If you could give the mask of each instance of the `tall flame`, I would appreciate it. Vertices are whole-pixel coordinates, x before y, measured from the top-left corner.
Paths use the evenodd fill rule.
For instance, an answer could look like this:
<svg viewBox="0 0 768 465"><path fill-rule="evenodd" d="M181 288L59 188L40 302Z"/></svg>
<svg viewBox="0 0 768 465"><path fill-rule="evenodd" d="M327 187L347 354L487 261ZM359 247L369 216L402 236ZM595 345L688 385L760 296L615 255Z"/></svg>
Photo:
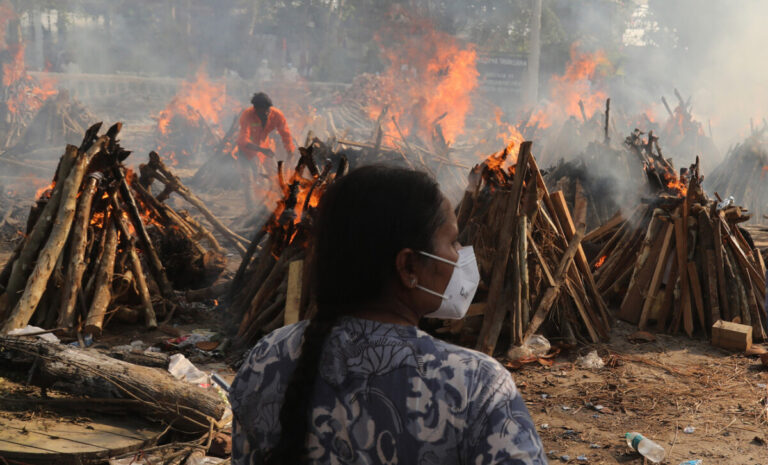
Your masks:
<svg viewBox="0 0 768 465"><path fill-rule="evenodd" d="M402 8L394 7L390 12L391 22L376 34L376 39L390 65L381 78L377 95L371 95L368 107L369 116L374 120L378 118L384 108L388 107L388 117L384 120L386 132L397 135L398 128L392 123L393 118L404 135L414 134L426 138L430 138L435 125L439 124L447 141L454 141L464 130L467 115L472 109L471 93L478 86L478 72L476 66L476 52L473 46L461 44L456 38L436 30L430 21L405 12Z"/></svg>

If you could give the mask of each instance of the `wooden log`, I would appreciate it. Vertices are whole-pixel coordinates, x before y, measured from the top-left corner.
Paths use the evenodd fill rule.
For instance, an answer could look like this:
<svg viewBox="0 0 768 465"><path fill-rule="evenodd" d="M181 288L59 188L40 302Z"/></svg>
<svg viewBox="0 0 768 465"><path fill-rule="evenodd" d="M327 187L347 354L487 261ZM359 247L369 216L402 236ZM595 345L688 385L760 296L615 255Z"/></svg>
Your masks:
<svg viewBox="0 0 768 465"><path fill-rule="evenodd" d="M551 218L555 225L559 234L564 236L564 230L557 217L555 214L556 210L553 203L546 185L540 170L534 157L529 157L529 167L536 180L539 189L543 194L542 199L548 211L553 213Z"/></svg>
<svg viewBox="0 0 768 465"><path fill-rule="evenodd" d="M67 267L67 272L58 317L57 327L72 330L75 323L75 306L81 287L84 273L87 265L85 256L87 241L87 232L91 217L91 208L94 195L101 179L100 175L91 175L86 183L79 197L74 227L71 233L70 250L70 261Z"/></svg>
<svg viewBox="0 0 768 465"><path fill-rule="evenodd" d="M34 266L40 248L44 245L56 216L61 200L65 182L78 156L77 147L69 145L60 160L56 175L57 182L53 189L51 196L24 241L24 245L17 258L13 263L5 288L5 292L0 296L0 319L4 319L7 314L16 304L27 279Z"/></svg>
<svg viewBox="0 0 768 465"><path fill-rule="evenodd" d="M649 285L645 294L641 296L642 300L642 307L638 323L639 329L645 329L655 297L658 292L668 264L674 230L674 225L669 223L664 226L662 236L662 244L656 262L653 267L653 274Z"/></svg>
<svg viewBox="0 0 768 465"><path fill-rule="evenodd" d="M36 376L31 380L46 387L55 381L57 388L74 394L91 396L97 399L119 397L137 400L156 416L161 417L175 429L192 433L208 432L212 424L216 424L225 412L225 403L219 396L208 390L201 389L196 385L175 379L166 370L136 365L118 360L93 350L78 349L64 344L54 344L12 336L0 337L0 348L14 355L15 360L27 358L29 364L36 363Z"/></svg>
<svg viewBox="0 0 768 465"><path fill-rule="evenodd" d="M105 225L107 232L104 257L97 268L94 294L84 327L85 333L97 336L101 334L103 323L107 308L111 300L111 286L117 249L117 231L114 223L114 219L110 217ZM119 215L119 212L113 211L111 215Z"/></svg>
<svg viewBox="0 0 768 465"><path fill-rule="evenodd" d="M92 159L103 147L108 140L107 136L101 136L86 152L79 155L64 183L60 203L53 228L48 236L46 244L40 252L34 269L27 282L22 296L7 319L0 333L6 333L11 330L26 326L42 296L56 261L66 242L74 218L78 193L87 167Z"/></svg>
<svg viewBox="0 0 768 465"><path fill-rule="evenodd" d="M222 281L206 288L189 290L185 294L185 299L189 302L198 302L211 299L217 299L225 295L230 291L232 283L231 281Z"/></svg>
<svg viewBox="0 0 768 465"><path fill-rule="evenodd" d="M144 273L142 264L135 247L135 239L131 236L127 221L122 214L118 213L115 217L115 223L120 233L124 239L124 246L128 255L132 272L135 278L138 292L141 299L145 326L151 329L157 327L157 317L153 306L149 289ZM112 193L110 200L114 212L121 212L116 193Z"/></svg>
<svg viewBox="0 0 768 465"><path fill-rule="evenodd" d="M528 265L528 244L527 237L528 225L525 218L521 218L518 222L519 229L517 234L518 242L518 253L517 264L519 268L521 291L521 319L520 337L525 332L530 316L530 291Z"/></svg>
<svg viewBox="0 0 768 465"><path fill-rule="evenodd" d="M676 253L672 250L671 253L672 265L670 269L670 273L668 277L661 306L659 312L656 328L657 331L665 331L668 327L667 323L671 314L674 301L674 291L679 281L679 266Z"/></svg>
<svg viewBox="0 0 768 465"><path fill-rule="evenodd" d="M579 248L581 239L583 238L583 231L577 231L571 240L559 263L554 277L555 281L555 285L548 288L542 297L523 337L523 341L527 341L539 328L546 318L559 295L565 279L565 275ZM589 331L589 324L587 328Z"/></svg>

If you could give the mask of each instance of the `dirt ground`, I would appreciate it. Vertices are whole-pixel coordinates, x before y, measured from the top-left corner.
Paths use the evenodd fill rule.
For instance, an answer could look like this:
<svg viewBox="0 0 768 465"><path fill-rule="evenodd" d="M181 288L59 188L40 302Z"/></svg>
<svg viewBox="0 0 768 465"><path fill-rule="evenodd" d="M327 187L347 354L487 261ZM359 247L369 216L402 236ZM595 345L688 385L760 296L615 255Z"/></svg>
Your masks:
<svg viewBox="0 0 768 465"><path fill-rule="evenodd" d="M526 401L552 463L641 464L643 460L627 446L623 436L625 432L637 431L661 445L667 452L666 463L675 465L686 460L702 459L703 464L763 465L768 463L768 389L768 370L758 359L730 353L711 346L709 342L656 333L656 342L633 344L627 338L637 329L619 321L614 328L610 343L580 348L577 352L558 357L552 366L528 365L512 373ZM614 358L618 366L599 369L582 369L576 362L577 357L596 349L603 359ZM695 428L690 434L684 432L687 427Z"/></svg>

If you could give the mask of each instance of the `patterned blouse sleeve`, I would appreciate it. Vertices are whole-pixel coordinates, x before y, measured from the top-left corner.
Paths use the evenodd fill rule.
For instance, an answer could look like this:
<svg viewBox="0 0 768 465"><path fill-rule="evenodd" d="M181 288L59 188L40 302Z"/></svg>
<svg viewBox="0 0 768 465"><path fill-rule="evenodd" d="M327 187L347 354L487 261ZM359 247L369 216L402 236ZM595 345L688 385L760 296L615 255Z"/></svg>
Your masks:
<svg viewBox="0 0 768 465"><path fill-rule="evenodd" d="M464 450L465 464L544 465L548 463L543 451L543 447L527 408L510 374L496 362L496 366L489 370L480 370L480 374L488 375L489 379L479 379L477 385L480 391L473 401L477 403L477 408L471 409L476 413L469 419L468 430L470 437Z"/></svg>

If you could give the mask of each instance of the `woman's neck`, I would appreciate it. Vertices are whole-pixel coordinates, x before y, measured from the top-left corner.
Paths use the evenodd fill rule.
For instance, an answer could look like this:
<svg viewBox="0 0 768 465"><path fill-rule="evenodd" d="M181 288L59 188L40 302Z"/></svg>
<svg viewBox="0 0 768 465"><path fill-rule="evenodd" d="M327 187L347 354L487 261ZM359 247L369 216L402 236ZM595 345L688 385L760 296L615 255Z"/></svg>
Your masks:
<svg viewBox="0 0 768 465"><path fill-rule="evenodd" d="M379 300L362 305L350 314L353 317L391 324L397 324L407 326L417 326L421 317L396 297L395 298Z"/></svg>

